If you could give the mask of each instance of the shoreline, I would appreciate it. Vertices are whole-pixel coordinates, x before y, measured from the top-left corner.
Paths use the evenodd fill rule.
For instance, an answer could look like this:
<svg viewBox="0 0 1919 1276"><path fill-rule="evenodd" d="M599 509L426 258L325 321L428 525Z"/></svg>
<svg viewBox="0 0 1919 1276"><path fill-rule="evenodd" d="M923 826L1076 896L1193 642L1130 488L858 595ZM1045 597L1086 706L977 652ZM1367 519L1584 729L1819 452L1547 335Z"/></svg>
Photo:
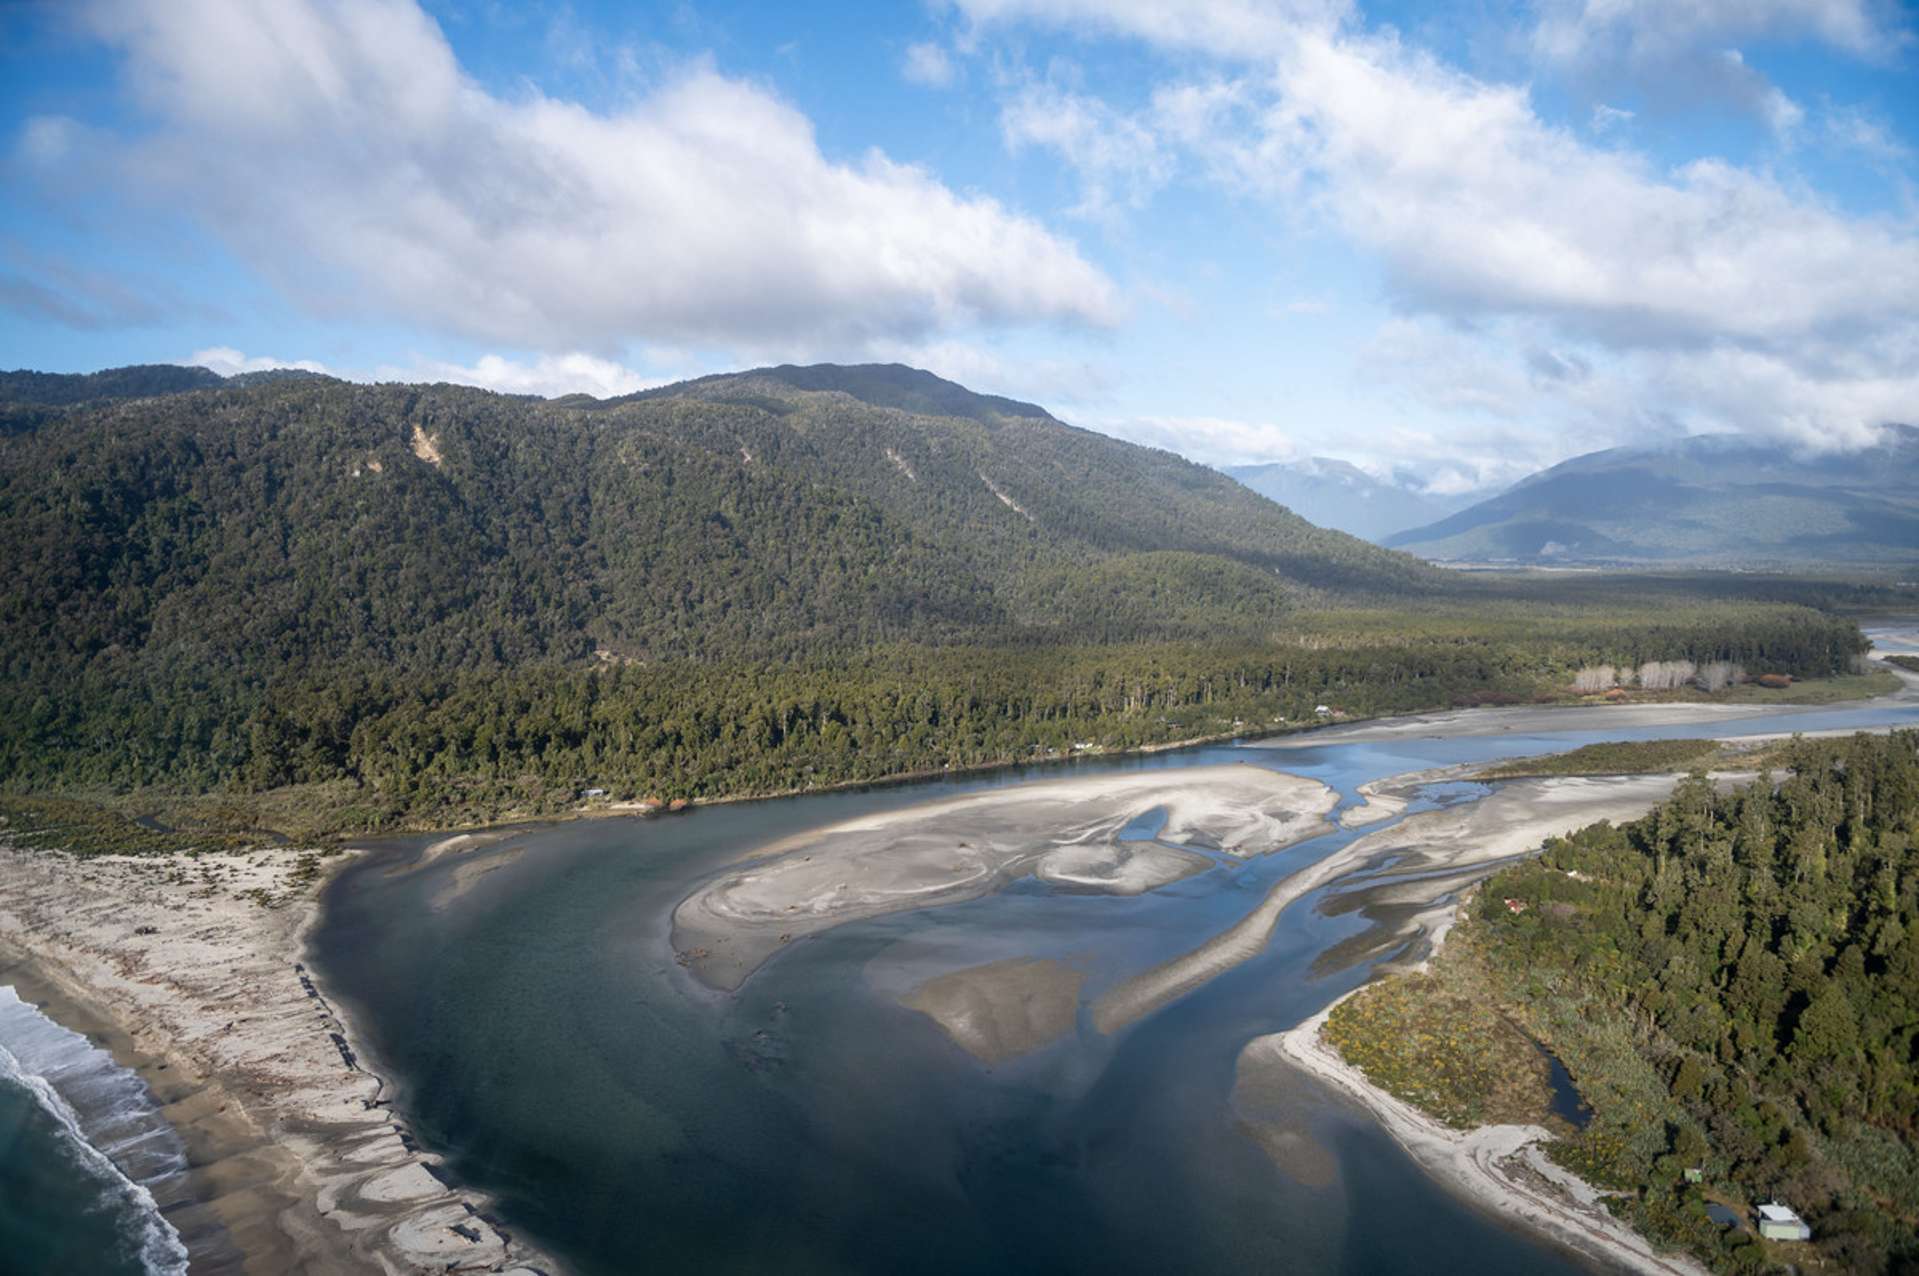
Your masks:
<svg viewBox="0 0 1919 1276"><path fill-rule="evenodd" d="M300 853L280 849L179 859L85 858L0 846L0 977L55 1022L88 1036L145 1082L187 1147L195 1206L216 1219L243 1272L271 1276L446 1270L533 1276L559 1267L491 1222L491 1200L447 1184L436 1171L440 1158L419 1148L388 1105L385 1081L359 1064L354 1028L314 983L303 961L329 872L298 879Z"/></svg>
<svg viewBox="0 0 1919 1276"><path fill-rule="evenodd" d="M1897 674L1906 685L1887 694L1816 704L1735 704L1680 700L1644 700L1614 705L1574 699L1519 706L1437 706L1394 713L1272 726L1254 726L1120 748L1102 748L1058 756L991 761L781 789L688 798L682 810L641 809L638 803L617 802L588 806L576 804L549 812L507 808L475 823L415 822L349 834L327 834L314 841L330 847L349 847L355 841L497 831L524 825L618 818L654 819L690 813L700 808L892 787L947 779L956 780L1027 768L1059 768L1076 762L1144 757L1191 748L1239 742L1250 748L1279 750L1452 734L1498 735L1516 731L1511 726L1469 733L1448 730L1457 719L1493 715L1609 714L1628 729L1652 725L1680 725L1699 719L1702 724L1782 713L1827 711L1890 705L1919 698L1919 676L1880 662L1881 669ZM1567 725L1527 721L1528 731L1601 730L1614 721ZM75 800L98 802L98 797L81 794ZM1669 722L1656 721L1661 715L1678 711ZM255 830L286 839L274 829ZM57 791L29 796L63 796ZM189 798L193 795L167 794L167 798Z"/></svg>
<svg viewBox="0 0 1919 1276"><path fill-rule="evenodd" d="M1321 1038L1321 1030L1335 1007L1355 993L1348 993L1291 1030L1254 1038L1239 1055L1239 1073L1281 1066L1300 1071L1364 1109L1416 1163L1443 1186L1502 1220L1516 1222L1589 1259L1651 1276L1709 1276L1706 1269L1687 1256L1661 1251L1605 1209L1600 1193L1546 1157L1540 1145L1554 1136L1538 1125L1491 1125L1464 1132L1446 1126L1377 1087Z"/></svg>

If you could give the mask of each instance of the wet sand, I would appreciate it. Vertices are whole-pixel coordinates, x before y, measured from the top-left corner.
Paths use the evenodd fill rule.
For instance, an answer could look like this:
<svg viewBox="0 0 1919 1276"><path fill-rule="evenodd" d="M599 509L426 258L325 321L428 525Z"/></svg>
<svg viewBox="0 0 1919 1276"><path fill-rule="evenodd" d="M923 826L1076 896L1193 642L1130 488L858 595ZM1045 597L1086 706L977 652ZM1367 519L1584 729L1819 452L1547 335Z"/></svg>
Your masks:
<svg viewBox="0 0 1919 1276"><path fill-rule="evenodd" d="M1206 856L1178 848L1180 843L1241 857L1275 851L1326 832L1339 795L1320 782L1245 764L1084 777L1016 786L869 816L788 838L750 854L748 862L691 893L674 912L673 945L681 960L712 987L735 989L768 957L789 942L851 921L976 898L1028 873L1081 889L1130 894L1163 886L1200 868ZM1121 838L1124 829L1157 810L1165 822L1154 842Z"/></svg>
<svg viewBox="0 0 1919 1276"><path fill-rule="evenodd" d="M529 1272L550 1264L479 1216L486 1199L445 1187L381 1101L382 1081L359 1064L350 1030L298 964L322 880L298 881L299 852L281 849L191 858L76 857L0 848L0 977L69 1028L88 1033L147 1082L186 1143L200 1190L250 1273L321 1274L434 1270Z"/></svg>
<svg viewBox="0 0 1919 1276"><path fill-rule="evenodd" d="M1029 1052L1064 1036L1075 1024L1083 974L1065 963L1044 959L1013 959L966 968L928 980L902 999L902 1004L927 1014L963 1049L984 1063L994 1064Z"/></svg>
<svg viewBox="0 0 1919 1276"><path fill-rule="evenodd" d="M1905 684L1900 690L1873 699L1825 704L1744 704L1658 703L1470 708L1362 721L1244 743L1247 748L1283 750L1351 744L1586 731L1635 731L1651 727L1698 725L1703 735L1736 735L1737 731L1714 731L1709 728L1755 718L1881 708L1919 703L1919 677L1894 669ZM1875 669L1891 669L1881 663L1874 663Z"/></svg>
<svg viewBox="0 0 1919 1276"><path fill-rule="evenodd" d="M1553 1135L1537 1125L1494 1125L1463 1132L1447 1127L1374 1086L1320 1035L1332 1005L1289 1031L1255 1038L1239 1056L1237 1084L1256 1094L1263 1088L1284 1084L1282 1072L1296 1068L1363 1107L1429 1173L1469 1201L1530 1226L1605 1266L1661 1276L1704 1276L1705 1269L1683 1255L1662 1252L1606 1210L1599 1192L1545 1157L1541 1145Z"/></svg>
<svg viewBox="0 0 1919 1276"><path fill-rule="evenodd" d="M1394 855L1404 866L1462 869L1481 865L1487 873L1496 862L1533 849L1550 836L1570 832L1601 819L1622 820L1641 816L1669 793L1681 777L1670 775L1517 781L1506 783L1490 796L1467 806L1415 814L1392 828L1369 834L1277 883L1257 907L1241 921L1199 947L1113 987L1094 1002L1093 1025L1103 1033L1115 1032L1254 956L1265 947L1282 911L1301 896L1375 859ZM1436 897L1456 887L1456 880L1430 883Z"/></svg>

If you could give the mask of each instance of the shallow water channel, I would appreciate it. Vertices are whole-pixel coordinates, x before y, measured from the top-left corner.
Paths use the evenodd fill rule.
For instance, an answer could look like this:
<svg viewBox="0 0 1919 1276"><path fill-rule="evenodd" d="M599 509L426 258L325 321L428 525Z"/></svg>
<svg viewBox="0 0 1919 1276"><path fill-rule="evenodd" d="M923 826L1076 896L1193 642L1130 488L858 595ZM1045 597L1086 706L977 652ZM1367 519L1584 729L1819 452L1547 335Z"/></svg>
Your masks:
<svg viewBox="0 0 1919 1276"><path fill-rule="evenodd" d="M1267 1152L1234 1104L1235 1062L1250 1038L1294 1025L1367 977L1372 962L1394 950L1365 938L1390 920L1365 906L1320 907L1353 880L1311 892L1287 909L1261 954L1110 1037L1096 1031L1085 1008L1107 987L1194 947L1247 915L1276 881L1384 824L1339 831L1248 862L1225 862L1136 898L1057 891L1029 878L986 898L852 923L786 946L733 994L712 992L674 960L670 914L684 896L753 848L825 824L965 793L1086 774L1246 762L1322 779L1351 803L1363 781L1442 765L1557 751L1598 740L1843 729L1916 721L1912 706L1810 710L1720 724L1351 743L1279 750L1227 745L930 783L709 808L676 818L599 820L529 827L482 850L418 865L425 839L385 844L334 881L310 959L355 1023L372 1063L395 1081L398 1111L458 1179L496 1195L502 1220L581 1273L670 1272L1530 1272L1577 1269L1578 1261L1453 1199L1362 1115L1303 1079L1278 1101L1311 1150L1296 1166ZM990 1068L898 998L930 977L999 958L1055 957L1086 973L1078 1029L1050 1046ZM1480 786L1451 786L1414 805L1473 800Z"/></svg>

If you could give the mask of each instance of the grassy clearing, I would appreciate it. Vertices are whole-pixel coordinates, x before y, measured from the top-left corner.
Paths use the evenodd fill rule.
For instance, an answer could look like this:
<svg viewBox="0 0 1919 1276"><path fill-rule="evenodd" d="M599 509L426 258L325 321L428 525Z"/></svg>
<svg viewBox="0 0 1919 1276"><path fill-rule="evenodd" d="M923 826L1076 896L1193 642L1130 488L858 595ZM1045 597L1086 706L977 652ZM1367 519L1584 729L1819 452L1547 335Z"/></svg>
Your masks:
<svg viewBox="0 0 1919 1276"><path fill-rule="evenodd" d="M23 849L57 850L79 855L117 855L158 856L243 849L259 844L259 839L229 832L151 828L136 822L132 816L97 803L63 798L0 797L0 843Z"/></svg>
<svg viewBox="0 0 1919 1276"><path fill-rule="evenodd" d="M1478 781L1525 778L1687 773L1695 771L1767 771L1786 766L1792 746L1790 741L1772 741L1755 744L1704 739L1677 739L1633 742L1605 742L1584 746L1566 753L1508 761L1471 776Z"/></svg>
<svg viewBox="0 0 1919 1276"><path fill-rule="evenodd" d="M1500 1013L1473 970L1458 963L1443 963L1432 973L1407 974L1376 982L1340 1004L1329 1017L1324 1036L1377 1086L1461 1130L1495 1123L1532 1123L1567 1128L1551 1111L1552 1093L1547 1062L1536 1044Z"/></svg>

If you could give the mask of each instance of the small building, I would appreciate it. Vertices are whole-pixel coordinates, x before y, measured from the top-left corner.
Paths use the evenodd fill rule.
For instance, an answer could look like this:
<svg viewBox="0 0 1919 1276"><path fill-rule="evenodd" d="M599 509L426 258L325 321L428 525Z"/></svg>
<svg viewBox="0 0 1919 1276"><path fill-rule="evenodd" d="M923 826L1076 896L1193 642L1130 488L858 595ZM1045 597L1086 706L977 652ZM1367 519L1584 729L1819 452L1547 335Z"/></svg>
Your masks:
<svg viewBox="0 0 1919 1276"><path fill-rule="evenodd" d="M1689 1167L1684 1170L1684 1178L1687 1183L1698 1184L1703 1182L1703 1167Z"/></svg>
<svg viewBox="0 0 1919 1276"><path fill-rule="evenodd" d="M1511 914L1520 914L1526 911L1528 906L1525 900L1508 897L1502 901Z"/></svg>
<svg viewBox="0 0 1919 1276"><path fill-rule="evenodd" d="M1810 1240L1811 1232L1809 1227L1794 1210L1775 1201L1759 1207L1759 1232L1762 1237L1769 1240L1802 1241Z"/></svg>
<svg viewBox="0 0 1919 1276"><path fill-rule="evenodd" d="M591 799L604 797L608 794L606 789L598 787L586 789L583 794L584 798Z"/></svg>
<svg viewBox="0 0 1919 1276"><path fill-rule="evenodd" d="M1315 714L1323 717L1331 715L1333 711L1329 706L1322 704L1315 707Z"/></svg>

